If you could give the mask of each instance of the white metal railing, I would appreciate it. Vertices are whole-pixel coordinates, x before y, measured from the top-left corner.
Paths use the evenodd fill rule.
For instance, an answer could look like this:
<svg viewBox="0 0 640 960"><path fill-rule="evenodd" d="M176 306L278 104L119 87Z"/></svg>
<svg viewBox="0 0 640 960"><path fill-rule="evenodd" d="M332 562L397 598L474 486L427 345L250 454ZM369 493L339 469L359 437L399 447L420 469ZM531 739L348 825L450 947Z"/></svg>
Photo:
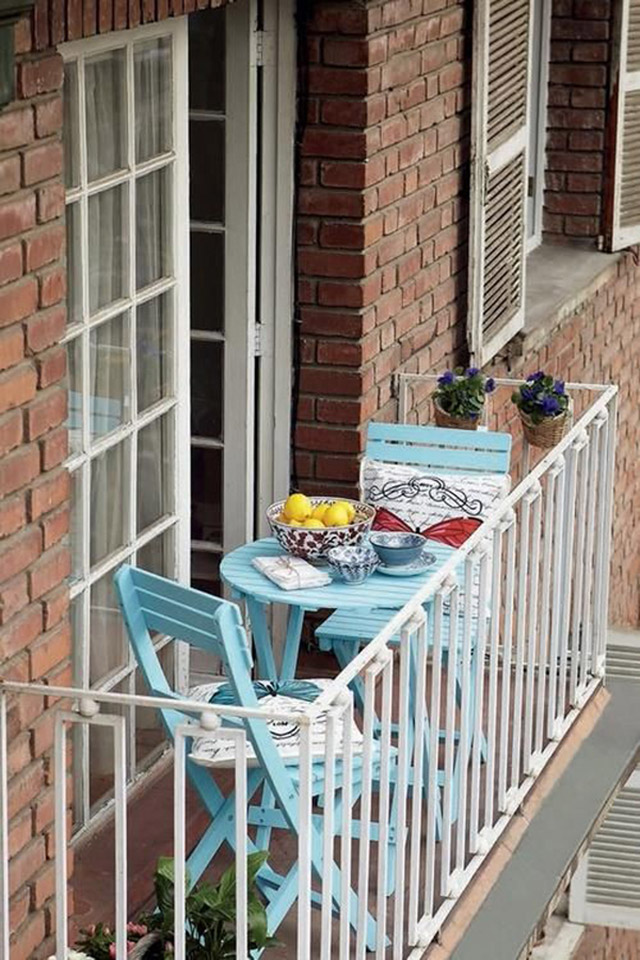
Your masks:
<svg viewBox="0 0 640 960"><path fill-rule="evenodd" d="M363 960L367 951L392 960L421 957L604 675L615 442L616 388L569 385L571 392L584 389L589 397L577 422L557 446L539 459L488 519L332 681L315 702L293 717L301 728L297 794L298 832L270 846L270 867L282 875L297 861L297 897L276 932L287 955L302 960ZM117 706L167 707L166 699L16 683L0 683L0 895L3 957L10 958L8 840L7 715L17 697L57 698L54 777L57 838L65 838L67 802L65 791L65 727L77 724L110 726L114 733L116 902L114 908L118 960L126 958L127 792L123 720L100 709ZM194 718L179 727L174 754L174 837L170 845L176 865L176 957L184 957L185 738L195 735L215 737L222 717L268 716L291 721L293 716L181 700L180 710ZM237 740L234 772L237 884L237 957L248 957L246 871L248 812L246 734L236 728L224 732ZM57 960L66 955L66 842L56 844ZM321 787L318 783L317 735L310 732L317 719L326 720Z"/></svg>

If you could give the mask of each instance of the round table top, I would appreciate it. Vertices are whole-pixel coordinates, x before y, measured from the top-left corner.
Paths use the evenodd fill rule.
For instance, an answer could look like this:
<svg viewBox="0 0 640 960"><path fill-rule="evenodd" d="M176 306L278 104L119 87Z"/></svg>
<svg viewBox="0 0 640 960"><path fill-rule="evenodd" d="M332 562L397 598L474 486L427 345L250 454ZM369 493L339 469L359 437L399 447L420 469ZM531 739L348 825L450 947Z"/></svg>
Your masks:
<svg viewBox="0 0 640 960"><path fill-rule="evenodd" d="M433 574L438 571L454 551L451 547L430 541L427 549L436 556L436 562L423 574L405 577L393 577L376 572L360 584L350 584L338 579L323 587L285 591L257 570L251 562L254 557L278 556L286 553L274 538L264 538L236 549L225 556L221 563L220 572L224 581L236 592L264 603L281 603L311 611L322 609L400 609Z"/></svg>

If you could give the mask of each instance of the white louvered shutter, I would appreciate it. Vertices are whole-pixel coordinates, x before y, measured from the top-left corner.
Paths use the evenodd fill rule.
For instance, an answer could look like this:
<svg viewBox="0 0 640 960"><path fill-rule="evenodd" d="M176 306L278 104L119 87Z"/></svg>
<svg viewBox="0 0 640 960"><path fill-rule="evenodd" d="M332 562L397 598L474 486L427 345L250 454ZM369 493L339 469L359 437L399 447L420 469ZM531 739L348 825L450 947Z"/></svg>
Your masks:
<svg viewBox="0 0 640 960"><path fill-rule="evenodd" d="M575 922L616 927L623 927L640 930L640 766L631 776L620 791L603 823L599 829L571 884L569 918ZM640 683L640 644L615 640L609 642L607 650L607 676Z"/></svg>
<svg viewBox="0 0 640 960"><path fill-rule="evenodd" d="M474 362L481 366L490 360L523 325L528 164L528 83L531 25L531 0L486 0L474 4L473 96L468 338Z"/></svg>
<svg viewBox="0 0 640 960"><path fill-rule="evenodd" d="M622 0L620 7L618 57L616 76L617 98L612 229L610 246L612 250L618 250L633 244L640 243L640 0Z"/></svg>

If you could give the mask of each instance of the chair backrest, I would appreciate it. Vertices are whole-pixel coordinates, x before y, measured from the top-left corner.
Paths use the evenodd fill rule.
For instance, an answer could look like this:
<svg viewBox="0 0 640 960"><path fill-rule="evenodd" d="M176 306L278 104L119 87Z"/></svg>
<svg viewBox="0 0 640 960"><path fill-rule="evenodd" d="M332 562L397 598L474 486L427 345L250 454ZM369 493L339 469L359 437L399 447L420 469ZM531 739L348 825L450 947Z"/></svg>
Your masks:
<svg viewBox="0 0 640 960"><path fill-rule="evenodd" d="M468 474L506 474L509 469L512 440L510 433L448 429L434 426L419 426L389 423L371 422L368 427L367 442L365 454L367 458L386 462L419 466L446 473L456 472Z"/></svg>

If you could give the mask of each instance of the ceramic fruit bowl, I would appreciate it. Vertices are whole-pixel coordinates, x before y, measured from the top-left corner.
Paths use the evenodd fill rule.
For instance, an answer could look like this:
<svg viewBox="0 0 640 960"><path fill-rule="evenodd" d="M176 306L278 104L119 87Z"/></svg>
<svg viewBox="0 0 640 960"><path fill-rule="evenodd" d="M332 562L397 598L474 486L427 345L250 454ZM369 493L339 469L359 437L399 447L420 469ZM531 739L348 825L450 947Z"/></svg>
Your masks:
<svg viewBox="0 0 640 960"><path fill-rule="evenodd" d="M425 546L425 538L419 534L407 532L381 532L377 531L370 536L370 543L384 565L391 566L396 566L412 564L418 559Z"/></svg>
<svg viewBox="0 0 640 960"><path fill-rule="evenodd" d="M367 543L359 546L340 546L329 549L326 558L329 564L346 583L361 583L376 570L380 563L378 555Z"/></svg>
<svg viewBox="0 0 640 960"><path fill-rule="evenodd" d="M342 501L353 506L355 513L352 521L344 525L315 528L287 523L278 518L282 516L286 501L282 500L271 505L265 513L273 535L286 552L309 560L322 560L331 548L341 546L357 546L363 541L370 531L375 514L375 507L353 500ZM315 508L326 502L325 498L312 498L309 503Z"/></svg>

